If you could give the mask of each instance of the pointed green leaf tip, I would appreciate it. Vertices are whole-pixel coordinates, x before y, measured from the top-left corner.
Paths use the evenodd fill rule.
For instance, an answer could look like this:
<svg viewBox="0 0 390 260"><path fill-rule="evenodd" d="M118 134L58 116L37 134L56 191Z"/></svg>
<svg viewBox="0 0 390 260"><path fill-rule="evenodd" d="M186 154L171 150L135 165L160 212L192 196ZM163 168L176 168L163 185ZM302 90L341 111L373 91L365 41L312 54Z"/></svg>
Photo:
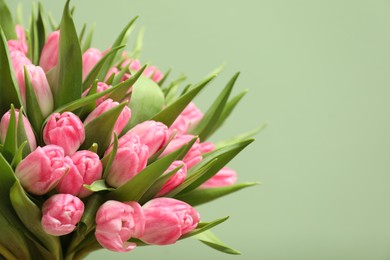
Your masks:
<svg viewBox="0 0 390 260"><path fill-rule="evenodd" d="M82 91L82 56L77 33L75 27L74 22L69 9L69 5L70 1L68 0L64 8L62 20L60 26L59 55L58 64L56 68L58 77L57 86L53 86L53 92L55 107L56 108L80 98Z"/></svg>

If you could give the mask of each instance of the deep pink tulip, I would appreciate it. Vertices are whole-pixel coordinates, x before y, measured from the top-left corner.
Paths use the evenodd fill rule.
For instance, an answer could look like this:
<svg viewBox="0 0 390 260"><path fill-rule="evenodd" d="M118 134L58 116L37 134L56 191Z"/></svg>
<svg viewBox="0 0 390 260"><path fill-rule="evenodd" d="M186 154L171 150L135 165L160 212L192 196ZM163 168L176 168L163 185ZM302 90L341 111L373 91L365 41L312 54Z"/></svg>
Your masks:
<svg viewBox="0 0 390 260"><path fill-rule="evenodd" d="M47 40L42 50L42 51L39 62L39 66L41 66L44 70L46 72L50 71L51 69L57 65L58 61L59 40L60 38L60 31L53 31L47 38Z"/></svg>
<svg viewBox="0 0 390 260"><path fill-rule="evenodd" d="M42 113L43 117L47 117L53 110L54 104L52 93L47 79L45 73L41 67L33 65L33 64L25 65L28 72L31 84L38 102L39 107ZM26 105L26 93L25 78L24 69L20 69L16 75L24 107Z"/></svg>
<svg viewBox="0 0 390 260"><path fill-rule="evenodd" d="M96 216L96 228L95 235L96 239L103 247L116 252L126 252L130 251L136 247L136 244L128 241L131 237L137 238L143 235L145 223L143 210L137 202L130 202L124 203L112 200L104 203L98 210Z"/></svg>
<svg viewBox="0 0 390 260"><path fill-rule="evenodd" d="M227 167L223 167L219 172L200 186L200 188L210 188L221 187L230 186L236 183L237 181L237 172L232 169Z"/></svg>
<svg viewBox="0 0 390 260"><path fill-rule="evenodd" d="M80 220L83 214L84 210L84 204L79 198L69 194L56 194L51 197L45 201L42 207L42 218L41 223L44 230L47 233L54 236L60 236L65 235L71 233L75 229L77 224Z"/></svg>
<svg viewBox="0 0 390 260"><path fill-rule="evenodd" d="M201 151L199 141L200 143L199 138L198 138L183 159L183 160L187 167L187 169L189 169L201 161L202 159ZM191 135L177 135L174 139L170 141L166 148L162 153L160 157L164 156L173 152L177 150L183 146L184 145L190 142L195 136Z"/></svg>
<svg viewBox="0 0 390 260"><path fill-rule="evenodd" d="M26 135L30 151L34 151L36 148L36 139L30 123L27 118L23 115L22 115L25 134ZM8 112L5 113L1 119L0 126L0 130L1 142L4 143L6 137L10 119L11 114L9 110ZM15 109L15 111L16 127L18 124L19 114L19 110Z"/></svg>
<svg viewBox="0 0 390 260"><path fill-rule="evenodd" d="M10 51L10 56L11 62L16 76L19 72L19 71L23 70L24 66L32 64L31 60L28 59L23 52L16 50L11 52Z"/></svg>
<svg viewBox="0 0 390 260"><path fill-rule="evenodd" d="M181 165L183 165L183 167L178 171L165 183L156 196L156 197L160 197L166 194L174 189L184 182L185 179L187 175L187 168L184 162L178 160L173 162L170 166L165 172L165 174L173 170Z"/></svg>
<svg viewBox="0 0 390 260"><path fill-rule="evenodd" d="M155 121L151 120L149 121L145 121L137 125L128 131L127 134L135 134L139 136L141 143L147 145L149 150L149 157L153 155L162 148L164 147L169 139L169 135L167 126L160 122Z"/></svg>
<svg viewBox="0 0 390 260"><path fill-rule="evenodd" d="M148 147L140 142L139 137L134 134L128 134L121 137L118 142L118 147L116 155L110 168L106 180L106 182L113 187L118 187L122 185L128 181L146 167L148 158ZM106 152L107 155L112 149L112 146Z"/></svg>
<svg viewBox="0 0 390 260"><path fill-rule="evenodd" d="M82 72L83 80L86 78L89 73L93 68L99 61L103 56L102 52L99 50L95 48L89 48L82 56Z"/></svg>
<svg viewBox="0 0 390 260"><path fill-rule="evenodd" d="M114 107L119 105L119 103L110 99L106 99L93 110L87 117L84 121L84 125L86 125L94 119L96 118L105 112L106 112ZM129 107L127 106L126 105L120 114L114 126L113 132L119 135L122 131L130 119L131 117L131 111Z"/></svg>
<svg viewBox="0 0 390 260"><path fill-rule="evenodd" d="M64 161L64 152L62 147L55 145L48 145L43 147L39 147L32 152L18 164L15 170L15 173L25 190L36 195L41 195L45 194L54 188L62 177L65 175L69 168L69 167Z"/></svg>
<svg viewBox="0 0 390 260"><path fill-rule="evenodd" d="M82 150L75 153L70 157L71 158L67 157L65 161L69 165L70 169L68 173L62 178L56 187L56 190L60 193L66 193L74 195L83 198L93 193L82 186L85 184L91 184L95 181L101 178L102 174L103 167L98 155L96 153L86 150Z"/></svg>
<svg viewBox="0 0 390 260"><path fill-rule="evenodd" d="M149 244L160 245L166 245L175 243L181 236L195 229L200 220L199 214L193 207L182 201L170 198L156 198L146 203L143 207L145 218L145 229L143 235L139 238L143 241Z"/></svg>
<svg viewBox="0 0 390 260"><path fill-rule="evenodd" d="M50 116L48 121L44 128L43 133L43 139L46 144L54 144L63 147L66 155L71 155L75 153L80 146L85 140L85 133L83 124L79 118L74 114L70 112L65 112L61 114L55 113Z"/></svg>

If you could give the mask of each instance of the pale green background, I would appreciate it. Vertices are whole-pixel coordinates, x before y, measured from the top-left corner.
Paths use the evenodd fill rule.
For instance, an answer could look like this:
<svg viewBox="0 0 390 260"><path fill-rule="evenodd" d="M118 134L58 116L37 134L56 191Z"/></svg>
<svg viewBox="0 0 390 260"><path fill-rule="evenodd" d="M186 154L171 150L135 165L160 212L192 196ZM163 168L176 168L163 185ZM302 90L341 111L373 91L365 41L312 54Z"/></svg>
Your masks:
<svg viewBox="0 0 390 260"><path fill-rule="evenodd" d="M105 1L80 0L72 2L77 5L75 18L78 24L96 22L95 46L104 49L108 47L127 21L136 15L140 16L137 27L146 26L145 44L142 61L151 61L164 70L172 67L176 75L184 71L192 82L197 81L225 61L227 65L220 78L197 100L203 111L231 75L238 70L243 71L235 93L249 87L249 94L214 140L219 140L253 128L267 121L269 127L257 137L257 141L229 165L239 171L239 181L260 180L263 184L198 208L205 221L228 215L232 218L214 231L227 243L242 251L242 256L234 257L216 252L191 239L166 247L139 248L127 255L102 251L92 254L88 259L206 259L329 260L379 260L390 259L390 102L390 2L382 0L274 0L208 1L204 0L124 1L115 0ZM58 19L64 1L45 0L45 5Z"/></svg>

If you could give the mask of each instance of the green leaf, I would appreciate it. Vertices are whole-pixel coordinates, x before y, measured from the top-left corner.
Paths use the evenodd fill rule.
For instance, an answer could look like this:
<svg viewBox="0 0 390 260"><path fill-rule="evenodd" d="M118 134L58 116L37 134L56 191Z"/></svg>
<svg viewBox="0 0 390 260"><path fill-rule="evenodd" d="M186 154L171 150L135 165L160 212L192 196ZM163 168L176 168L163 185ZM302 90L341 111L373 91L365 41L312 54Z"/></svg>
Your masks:
<svg viewBox="0 0 390 260"><path fill-rule="evenodd" d="M20 149L22 145L24 147L20 152L22 153L22 157L19 159L23 158L28 155L31 151L30 145L25 146L28 142L28 139L27 134L25 128L23 117L23 109L22 107L19 111L18 119L17 132L17 145L19 148L17 149ZM16 164L20 162L17 159L15 162Z"/></svg>
<svg viewBox="0 0 390 260"><path fill-rule="evenodd" d="M112 48L115 48L122 45L126 44L129 34L131 27L135 21L138 17L135 17L128 23L117 38L112 46ZM105 78L106 75L109 70L113 65L115 61L118 56L118 54L114 56L112 56L110 57L101 70L98 76L98 78Z"/></svg>
<svg viewBox="0 0 390 260"><path fill-rule="evenodd" d="M175 101L166 107L160 112L151 119L157 121L158 121L163 123L169 127L175 121L177 117L201 90L217 76L215 75L211 75L199 83L197 84L190 90L185 94L180 97Z"/></svg>
<svg viewBox="0 0 390 260"><path fill-rule="evenodd" d="M204 232L195 236L198 240L205 244L214 249L222 252L228 254L238 255L242 254L238 251L230 247L217 238L210 230L208 230Z"/></svg>
<svg viewBox="0 0 390 260"><path fill-rule="evenodd" d="M30 80L29 74L26 67L24 67L25 84L26 92L26 113L29 120L35 132L39 134L40 136L40 132L43 122L44 122L44 118L40 109L39 103L37 100L36 95Z"/></svg>
<svg viewBox="0 0 390 260"><path fill-rule="evenodd" d="M126 46L119 46L115 48L113 48L102 57L99 61L92 69L86 77L83 83L83 91L84 91L89 88L92 83L97 79L100 83L101 82L104 80L105 76L102 78L97 78L98 75L104 65L110 57L116 54L119 50L124 48Z"/></svg>
<svg viewBox="0 0 390 260"><path fill-rule="evenodd" d="M158 82L159 86L162 87L164 83L167 79L171 72L171 69L168 69L164 74L163 78ZM164 94L165 96L165 93Z"/></svg>
<svg viewBox="0 0 390 260"><path fill-rule="evenodd" d="M155 82L148 78L141 76L137 82L133 86L132 92L131 99L129 106L132 112L132 116L130 121L126 127L124 131L125 132L134 126L140 123L150 119L154 116L160 112L163 107L164 103L164 96L159 86Z"/></svg>
<svg viewBox="0 0 390 260"><path fill-rule="evenodd" d="M82 52L84 52L90 48L91 46L92 41L94 32L94 25L90 30L84 43L82 46Z"/></svg>
<svg viewBox="0 0 390 260"><path fill-rule="evenodd" d="M249 182L247 183L242 183L224 187L212 188L204 188L196 189L183 195L176 196L175 198L179 200L183 201L193 206L198 206L198 205L206 203L219 198L248 187L249 187L260 184L256 182Z"/></svg>
<svg viewBox="0 0 390 260"><path fill-rule="evenodd" d="M5 112L9 110L11 104L17 107L20 107L21 101L19 92L19 88L17 83L8 51L8 46L7 41L2 28L0 26L0 87L0 115L4 114ZM2 1L0 0L0 6Z"/></svg>
<svg viewBox="0 0 390 260"><path fill-rule="evenodd" d="M126 183L119 187L114 191L108 194L108 199L112 199L120 201L139 201L145 193L152 185L168 168L172 163L183 151L187 149L186 144L184 146L149 165L143 170Z"/></svg>
<svg viewBox="0 0 390 260"><path fill-rule="evenodd" d="M26 228L28 228L40 242L52 255L53 259L61 259L61 244L59 238L48 234L44 231L41 224L41 220L42 216L40 208L31 201L18 181L16 181L12 187L10 191L10 196L11 202L20 220L22 221Z"/></svg>
<svg viewBox="0 0 390 260"><path fill-rule="evenodd" d="M46 18L42 3L40 1L38 4L38 15L36 23L37 33L37 37L38 37L37 41L38 45L38 54L37 52L38 59L41 55L41 53L44 45L46 41L46 31L45 20Z"/></svg>
<svg viewBox="0 0 390 260"><path fill-rule="evenodd" d="M11 105L10 118L7 130L6 137L4 143L3 152L2 150L3 156L8 160L6 161L11 162L16 153L17 149L17 144L16 117L15 110L13 106L14 105Z"/></svg>
<svg viewBox="0 0 390 260"><path fill-rule="evenodd" d="M0 27L2 27L7 40L16 39L17 39L17 36L15 30L15 25L12 18L12 15L9 9L4 0L0 0Z"/></svg>
<svg viewBox="0 0 390 260"><path fill-rule="evenodd" d="M199 135L199 138L203 141L207 139L210 135L215 127L223 111L228 100L229 96L236 81L240 73L236 73L228 83L217 98L209 109L205 114L203 118L190 132L193 134Z"/></svg>
<svg viewBox="0 0 390 260"><path fill-rule="evenodd" d="M114 132L114 141L112 146L112 150L105 156L103 157L102 162L104 169L103 175L103 179L106 179L107 176L114 160L117 152L118 146L118 138L116 134Z"/></svg>
<svg viewBox="0 0 390 260"><path fill-rule="evenodd" d="M255 140L251 139L248 139L219 149L205 155L202 161L193 167L189 172L189 177L194 172L211 162L217 160L206 172L200 176L179 194L184 194L189 192L195 189L212 177L223 167L240 152L247 146Z"/></svg>
<svg viewBox="0 0 390 260"><path fill-rule="evenodd" d="M204 232L226 221L229 217L229 216L207 223L199 223L196 229L182 236L180 239L184 239Z"/></svg>
<svg viewBox="0 0 390 260"><path fill-rule="evenodd" d="M218 149L223 147L229 145L245 140L253 137L264 130L267 126L267 124L264 124L250 131L228 139L220 142L216 143L216 148Z"/></svg>
<svg viewBox="0 0 390 260"><path fill-rule="evenodd" d="M141 28L138 33L135 43L135 46L132 53L129 56L134 59L137 59L139 56L142 50L143 45L143 41L145 29L143 28Z"/></svg>
<svg viewBox="0 0 390 260"><path fill-rule="evenodd" d="M54 104L56 108L81 98L82 88L82 56L78 38L74 23L69 10L69 0L67 0L64 10L62 20L60 26L61 34L60 32L59 47L59 51L58 64L55 69L57 70L58 78L57 86L53 87Z"/></svg>
<svg viewBox="0 0 390 260"><path fill-rule="evenodd" d="M94 143L98 144L98 155L102 156L111 143L113 136L113 132L114 126L119 116L123 109L126 105L126 101L120 104L103 113L85 125L85 140L80 149L87 149Z"/></svg>
<svg viewBox="0 0 390 260"><path fill-rule="evenodd" d="M33 1L31 13L32 12L30 19L30 24L29 37L28 56L32 62L33 64L37 64L39 56L38 55L38 31L36 21L36 5Z"/></svg>
<svg viewBox="0 0 390 260"><path fill-rule="evenodd" d="M106 191L112 191L116 189L107 186L105 182L105 180L98 180L89 185L85 184L84 183L83 187L93 192Z"/></svg>
<svg viewBox="0 0 390 260"><path fill-rule="evenodd" d="M11 165L13 168L17 168L16 167L22 159L23 157L23 151L26 149L24 149L27 143L27 141L26 141L22 143L16 152L14 158L12 160Z"/></svg>

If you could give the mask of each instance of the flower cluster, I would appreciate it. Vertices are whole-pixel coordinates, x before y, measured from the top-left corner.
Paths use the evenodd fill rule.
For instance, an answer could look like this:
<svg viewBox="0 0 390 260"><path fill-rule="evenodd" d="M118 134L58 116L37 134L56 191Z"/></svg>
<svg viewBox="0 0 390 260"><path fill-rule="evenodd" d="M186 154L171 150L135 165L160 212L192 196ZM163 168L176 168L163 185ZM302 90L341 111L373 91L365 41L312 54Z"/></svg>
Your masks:
<svg viewBox="0 0 390 260"><path fill-rule="evenodd" d="M37 20L33 20L30 31L12 23L2 24L0 53L1 57L0 77L5 79L0 88L3 96L0 100L0 134L1 140L0 171L10 173L0 178L7 180L0 189L10 193L10 202L21 222L29 232L41 231L35 236L46 248L37 248L43 258L64 255L70 259L82 256L95 248L96 244L113 251L122 252L130 251L138 245L163 245L172 244L182 238L204 233L227 218L200 225L200 215L194 207L253 184L236 185L237 173L224 165L253 140L249 139L230 140L218 147L206 139L219 128L243 95L239 94L228 102L228 98L237 76L233 77L207 112L203 113L191 100L211 81L215 74L194 86L184 89L181 95L175 95L181 80L173 81L170 85L163 87L167 76L154 66L143 65L138 58L122 50L125 37L133 22L129 23L113 45L105 52L86 45L81 48L82 36L77 36L70 13L68 0L60 25L46 37L43 22L44 13L39 7ZM0 254L22 258L30 251L14 252L14 248L0 238ZM9 15L9 10L4 6L1 15ZM29 220L29 212L40 212ZM66 235L66 239L59 240L54 237ZM27 243L23 233L20 239Z"/></svg>

